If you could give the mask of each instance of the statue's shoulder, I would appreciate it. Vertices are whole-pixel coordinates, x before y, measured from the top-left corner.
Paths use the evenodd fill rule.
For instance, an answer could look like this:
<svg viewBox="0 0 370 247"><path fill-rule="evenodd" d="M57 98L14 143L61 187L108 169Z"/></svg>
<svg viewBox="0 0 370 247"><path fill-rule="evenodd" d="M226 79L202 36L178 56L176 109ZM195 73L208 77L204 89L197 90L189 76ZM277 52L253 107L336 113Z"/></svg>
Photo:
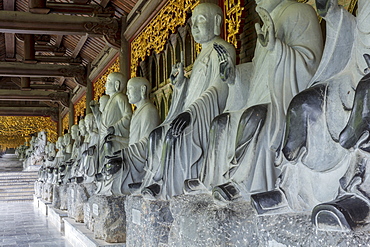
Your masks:
<svg viewBox="0 0 370 247"><path fill-rule="evenodd" d="M284 11L284 15L293 15L305 13L303 14L312 13L316 13L314 9L311 5L294 1L288 1L283 5ZM316 14L315 15L316 17Z"/></svg>

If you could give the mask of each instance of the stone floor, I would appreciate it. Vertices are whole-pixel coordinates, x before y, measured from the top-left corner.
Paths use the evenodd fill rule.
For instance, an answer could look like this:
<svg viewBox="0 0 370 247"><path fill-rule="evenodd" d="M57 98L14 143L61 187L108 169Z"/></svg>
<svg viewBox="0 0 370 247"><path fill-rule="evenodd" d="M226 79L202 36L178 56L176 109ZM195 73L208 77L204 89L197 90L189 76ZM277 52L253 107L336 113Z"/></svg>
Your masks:
<svg viewBox="0 0 370 247"><path fill-rule="evenodd" d="M0 202L0 246L25 247L72 247L61 234L56 227L49 223L46 217L37 209L35 209L31 200L29 201ZM15 159L14 155L4 155L0 160L0 172L22 171L22 164Z"/></svg>

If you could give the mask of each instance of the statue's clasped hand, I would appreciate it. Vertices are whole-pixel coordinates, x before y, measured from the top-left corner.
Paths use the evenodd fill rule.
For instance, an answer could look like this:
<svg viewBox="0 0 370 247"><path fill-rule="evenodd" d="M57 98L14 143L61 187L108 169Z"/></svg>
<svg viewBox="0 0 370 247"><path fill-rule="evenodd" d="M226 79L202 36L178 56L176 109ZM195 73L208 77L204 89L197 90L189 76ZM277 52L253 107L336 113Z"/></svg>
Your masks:
<svg viewBox="0 0 370 247"><path fill-rule="evenodd" d="M171 125L171 129L170 130L173 136L175 137L179 136L190 123L191 121L191 116L189 112L184 112L180 114L172 121Z"/></svg>
<svg viewBox="0 0 370 247"><path fill-rule="evenodd" d="M220 77L222 81L227 82L231 84L233 84L235 79L235 73L236 69L234 64L229 53L223 46L216 43L213 45L218 55L219 64L220 72Z"/></svg>

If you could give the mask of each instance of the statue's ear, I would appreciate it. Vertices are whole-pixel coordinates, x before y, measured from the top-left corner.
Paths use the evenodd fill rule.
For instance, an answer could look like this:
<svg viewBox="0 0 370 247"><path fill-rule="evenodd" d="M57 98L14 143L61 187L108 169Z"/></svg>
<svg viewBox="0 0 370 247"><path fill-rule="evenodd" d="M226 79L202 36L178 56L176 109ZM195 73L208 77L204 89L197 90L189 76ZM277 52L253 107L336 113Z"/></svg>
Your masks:
<svg viewBox="0 0 370 247"><path fill-rule="evenodd" d="M119 92L120 90L120 81L116 80L114 83L115 88L116 92Z"/></svg>
<svg viewBox="0 0 370 247"><path fill-rule="evenodd" d="M217 14L216 16L215 14L214 25L214 33L217 37L218 36L221 34L221 28L222 18L221 16Z"/></svg>
<svg viewBox="0 0 370 247"><path fill-rule="evenodd" d="M146 93L147 95L147 86L143 85L141 87L141 97L142 99L146 99L147 97Z"/></svg>

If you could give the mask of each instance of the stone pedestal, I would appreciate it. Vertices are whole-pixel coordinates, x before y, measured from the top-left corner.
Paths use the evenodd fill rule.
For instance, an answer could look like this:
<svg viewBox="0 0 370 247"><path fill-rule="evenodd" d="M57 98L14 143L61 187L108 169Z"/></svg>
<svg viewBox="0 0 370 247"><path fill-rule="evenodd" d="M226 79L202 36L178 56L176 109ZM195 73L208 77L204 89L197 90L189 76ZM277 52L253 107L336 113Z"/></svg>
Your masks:
<svg viewBox="0 0 370 247"><path fill-rule="evenodd" d="M96 189L96 185L92 183L88 184L70 184L68 187L68 217L75 219L76 222L84 222L84 203L86 203L90 197L94 193Z"/></svg>
<svg viewBox="0 0 370 247"><path fill-rule="evenodd" d="M173 221L169 206L169 201L152 201L143 199L141 196L128 196L125 204L127 220L127 237L126 242L128 246L135 246L139 247L144 246L166 246L168 239L171 225Z"/></svg>
<svg viewBox="0 0 370 247"><path fill-rule="evenodd" d="M52 202L53 198L53 184L49 183L44 183L42 187L43 188L42 191L42 199L48 202Z"/></svg>
<svg viewBox="0 0 370 247"><path fill-rule="evenodd" d="M57 209L63 210L67 210L68 208L68 185L64 185L64 184L62 185L54 185L53 190L53 197L52 206Z"/></svg>
<svg viewBox="0 0 370 247"><path fill-rule="evenodd" d="M259 245L257 236L258 230L256 226L256 222L257 218L249 203L245 202L233 203L227 205L223 204L218 204L213 199L211 195L205 194L203 195L185 195L174 198L170 200L170 207L174 220L171 229L168 246L220 246L220 242L224 246L269 246L267 245Z"/></svg>
<svg viewBox="0 0 370 247"><path fill-rule="evenodd" d="M94 238L101 239L109 243L122 243L126 242L126 218L124 202L127 196L114 196L92 195L88 201L85 205L85 224L88 228L94 232Z"/></svg>
<svg viewBox="0 0 370 247"><path fill-rule="evenodd" d="M63 219L67 217L68 217L68 215L66 211L61 211L63 210L56 209L50 205L48 207L48 215L47 219L62 233L64 233L64 223Z"/></svg>
<svg viewBox="0 0 370 247"><path fill-rule="evenodd" d="M127 245L123 243L115 244L113 244L107 243L102 240L96 239L94 239L93 233L85 227L83 223L79 223L74 221L73 219L65 218L64 217L65 231L65 236L66 240L72 244L72 246L87 247L124 247Z"/></svg>
<svg viewBox="0 0 370 247"><path fill-rule="evenodd" d="M266 246L277 247L300 246L320 247L323 246L364 246L368 245L370 238L368 230L344 233L340 232L328 232L318 231L312 226L310 214L288 214L265 216L257 216L249 202L235 202L228 204L220 204L209 195L184 195L171 199L170 208L174 219L171 229L167 246L179 247L192 246Z"/></svg>
<svg viewBox="0 0 370 247"><path fill-rule="evenodd" d="M41 197L37 197L34 193L33 198L33 202L34 208L39 208L39 198Z"/></svg>
<svg viewBox="0 0 370 247"><path fill-rule="evenodd" d="M39 181L35 181L34 186L34 191L36 196L38 197L42 197L43 191L43 182Z"/></svg>
<svg viewBox="0 0 370 247"><path fill-rule="evenodd" d="M49 202L47 202L41 199L39 199L39 209L43 214L47 216L48 214L48 206L52 204Z"/></svg>

